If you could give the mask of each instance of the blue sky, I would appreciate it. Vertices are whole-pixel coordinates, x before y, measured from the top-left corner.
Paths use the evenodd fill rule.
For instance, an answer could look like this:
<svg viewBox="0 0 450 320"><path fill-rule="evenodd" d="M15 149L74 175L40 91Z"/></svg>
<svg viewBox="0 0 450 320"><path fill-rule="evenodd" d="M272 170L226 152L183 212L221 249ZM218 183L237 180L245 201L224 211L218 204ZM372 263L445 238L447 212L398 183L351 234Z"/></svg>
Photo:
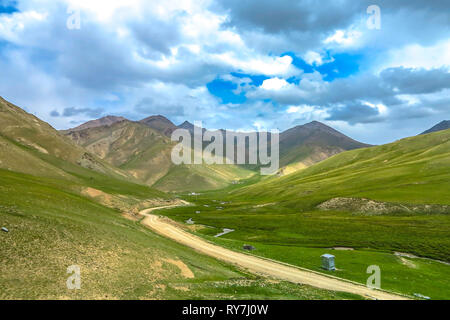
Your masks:
<svg viewBox="0 0 450 320"><path fill-rule="evenodd" d="M303 59L292 52L286 52L279 57L288 56L292 58L292 65L306 73L312 74L316 71L323 75L323 80L329 82L339 78L345 78L358 73L360 69L360 63L363 58L363 54L336 53L328 52L326 54L328 61L320 65L310 65ZM225 104L242 104L248 101L244 90L238 90L239 87L244 87L246 83L238 83L218 77L207 84L208 91L213 95L217 97ZM233 72L228 75L239 78L248 78L252 81L248 83L254 86L261 86L264 81L271 78L263 74L255 75ZM288 78L285 80L289 83L298 85L302 79L301 75Z"/></svg>
<svg viewBox="0 0 450 320"><path fill-rule="evenodd" d="M16 12L18 12L17 3L16 1L11 1L3 0L1 1L0 2L0 14L10 14Z"/></svg>
<svg viewBox="0 0 450 320"><path fill-rule="evenodd" d="M373 28L373 15L366 10L374 1L296 1L188 0L184 1L104 0L44 0L10 1L0 0L0 95L40 117L59 129L69 128L91 119L111 114L124 116L136 120L155 114L163 114L177 124L186 121L202 121L206 127L249 130L277 128L283 130L315 120L323 122L362 142L378 144L417 134L450 116L450 34L449 3L444 1L409 1L377 0L381 15L379 28ZM70 24L78 21L81 28L69 28Z"/></svg>

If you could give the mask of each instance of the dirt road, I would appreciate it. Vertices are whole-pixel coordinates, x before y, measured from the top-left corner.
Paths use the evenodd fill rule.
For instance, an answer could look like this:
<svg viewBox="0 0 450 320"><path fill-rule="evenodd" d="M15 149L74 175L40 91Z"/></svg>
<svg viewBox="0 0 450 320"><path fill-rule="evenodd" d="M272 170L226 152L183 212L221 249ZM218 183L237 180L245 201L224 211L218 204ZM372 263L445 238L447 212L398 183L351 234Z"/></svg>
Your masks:
<svg viewBox="0 0 450 320"><path fill-rule="evenodd" d="M271 260L233 251L208 242L183 230L175 225L168 222L155 215L148 214L151 212L157 210L176 206L164 206L166 207L152 208L141 211L141 214L145 216L142 223L157 233L194 249L199 252L229 263L233 264L254 273L292 282L329 290L347 292L363 296L370 299L389 300L402 300L408 298L379 290L370 289L365 286L345 280L333 277L329 277L312 271L291 266Z"/></svg>

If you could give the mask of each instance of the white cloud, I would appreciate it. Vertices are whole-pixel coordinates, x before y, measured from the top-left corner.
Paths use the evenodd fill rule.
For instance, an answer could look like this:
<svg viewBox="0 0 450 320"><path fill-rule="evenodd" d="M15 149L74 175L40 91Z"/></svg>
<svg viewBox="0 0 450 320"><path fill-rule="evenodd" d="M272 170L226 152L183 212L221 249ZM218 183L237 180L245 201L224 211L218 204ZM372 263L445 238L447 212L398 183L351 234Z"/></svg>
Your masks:
<svg viewBox="0 0 450 320"><path fill-rule="evenodd" d="M83 121L85 116L48 118L49 111L70 108L104 109L108 112L116 110L137 117L160 112L178 120L201 118L210 125L249 128L257 124L267 127L279 126L283 129L301 120L325 119L325 111L338 104L369 112L390 113L383 120L389 121L395 114L394 109L410 106L411 110L428 111L437 118L448 118L447 90L430 95L408 94L414 92L389 87L377 73L389 67L433 68L450 67L450 42L447 32L446 3L425 5L414 1L400 7L394 2L383 10L383 25L381 30L368 32L360 3L348 0L344 6L330 2L334 19L330 20L329 7L322 4L293 7L291 2L283 1L275 6L270 0L247 5L238 0L230 1L246 16L234 15L226 0L221 2L226 10L214 11L215 0L169 0L162 3L144 0L17 0L19 12L0 15L0 39L2 43L0 54L0 93L60 128L68 127L71 121ZM289 52L302 57L309 65L318 66L331 61L333 53L353 52L363 55L359 74L327 82L319 72L304 73L295 66L291 57L282 53ZM224 104L207 90L206 84L219 77L236 84L235 95L244 93L248 100L245 104ZM81 9L81 30L74 31L66 29L67 10L70 4ZM259 86L253 85L252 78L231 77L232 71L270 77ZM424 80L417 86L406 84L416 90L434 91L436 84ZM140 104L148 112L140 113L128 108ZM293 76L300 80L298 84L286 81ZM267 8L273 8L269 20L265 16ZM404 81L402 77L392 77L397 81ZM340 67L341 76L346 72Z"/></svg>
<svg viewBox="0 0 450 320"><path fill-rule="evenodd" d="M264 56L260 55L256 56L254 53L242 54L242 52L228 52L221 54L213 54L208 57L220 61L228 67L232 68L235 70L239 70L245 73L254 74L261 74L271 76L291 76L300 74L302 72L294 66L292 64L293 59L289 56L276 57Z"/></svg>
<svg viewBox="0 0 450 320"><path fill-rule="evenodd" d="M408 45L402 48L392 50L387 54L387 58L379 65L378 70L379 71L389 67L421 68L430 69L444 67L450 68L450 40L448 39L431 46L422 46L418 44L414 44Z"/></svg>
<svg viewBox="0 0 450 320"><path fill-rule="evenodd" d="M66 0L69 7L74 8L92 13L101 21L105 22L111 19L115 13L119 10L125 9L131 7L136 7L140 5L141 0L94 0L96 1L88 0Z"/></svg>
<svg viewBox="0 0 450 320"><path fill-rule="evenodd" d="M325 39L324 42L326 44L330 44L335 43L342 46L349 46L354 45L361 36L362 34L361 32L354 30L337 30L333 35Z"/></svg>
<svg viewBox="0 0 450 320"><path fill-rule="evenodd" d="M290 106L287 110L286 112L290 114L291 113L296 113L300 111L300 107L296 106Z"/></svg>
<svg viewBox="0 0 450 320"><path fill-rule="evenodd" d="M401 95L397 95L396 97L403 101L407 103L407 105L414 105L420 103L420 99L417 96L408 94L399 94Z"/></svg>
<svg viewBox="0 0 450 320"><path fill-rule="evenodd" d="M47 14L43 12L39 12L34 10L23 12L15 12L11 15L0 15L0 39L2 38L12 42L21 44L25 44L25 39L22 39L20 35L25 31L25 28L29 28L43 22L47 19Z"/></svg>
<svg viewBox="0 0 450 320"><path fill-rule="evenodd" d="M334 61L333 57L329 58L325 57L320 54L320 53L313 51L310 50L305 54L301 57L310 65L312 65L319 66L325 63L328 63Z"/></svg>
<svg viewBox="0 0 450 320"><path fill-rule="evenodd" d="M388 114L388 109L385 105L380 103L376 104L371 103L366 101L363 101L362 103L367 106L378 111L378 113L382 116L384 116Z"/></svg>
<svg viewBox="0 0 450 320"><path fill-rule="evenodd" d="M262 89L269 90L273 90L277 91L287 87L289 86L289 84L286 80L275 77L277 78L273 78L265 80L264 80L261 86Z"/></svg>
<svg viewBox="0 0 450 320"><path fill-rule="evenodd" d="M328 115L326 109L317 106L302 104L304 105L293 105L288 107L286 111L286 112L290 117L294 117L296 119L301 119L309 121L310 120L321 120L325 119Z"/></svg>

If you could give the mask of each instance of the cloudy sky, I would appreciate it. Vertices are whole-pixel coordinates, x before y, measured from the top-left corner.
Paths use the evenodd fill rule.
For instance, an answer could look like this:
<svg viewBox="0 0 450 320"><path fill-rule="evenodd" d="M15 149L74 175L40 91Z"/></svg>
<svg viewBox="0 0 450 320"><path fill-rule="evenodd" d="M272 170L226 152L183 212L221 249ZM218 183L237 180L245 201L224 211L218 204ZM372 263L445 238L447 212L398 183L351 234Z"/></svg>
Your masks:
<svg viewBox="0 0 450 320"><path fill-rule="evenodd" d="M69 128L91 119L110 114L124 116L134 120L161 113L176 123L200 120L209 128L249 129L285 129L315 120L322 121L363 142L378 144L417 134L450 116L450 1L434 0L393 0L375 1L335 0L331 1L297 0L168 0L162 1L140 0L0 0L0 95L60 129ZM376 4L380 10L380 26L375 12L367 8Z"/></svg>

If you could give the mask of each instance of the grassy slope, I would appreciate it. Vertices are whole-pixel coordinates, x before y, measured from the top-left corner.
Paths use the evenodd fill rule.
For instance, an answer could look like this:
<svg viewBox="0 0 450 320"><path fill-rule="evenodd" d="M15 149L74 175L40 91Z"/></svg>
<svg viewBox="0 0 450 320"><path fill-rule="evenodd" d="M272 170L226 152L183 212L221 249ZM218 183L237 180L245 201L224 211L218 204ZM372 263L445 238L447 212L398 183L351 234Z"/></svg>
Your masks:
<svg viewBox="0 0 450 320"><path fill-rule="evenodd" d="M275 283L243 273L231 267L196 253L158 236L141 226L138 221L126 219L121 212L171 199L169 195L144 185L138 184L126 174L89 154L85 149L75 146L50 126L6 101L0 99L0 169L0 188L0 226L8 228L9 232L0 232L1 249L0 256L0 299L75 299L196 298L306 298L315 299L358 298L351 295L329 292L283 282ZM82 288L79 292L66 289L67 267L75 264L81 266ZM174 263L182 263L194 273L195 279L186 278Z"/></svg>
<svg viewBox="0 0 450 320"><path fill-rule="evenodd" d="M219 189L227 187L233 181L247 178L255 173L247 169L241 167L230 165L205 165L187 165L173 166L165 176L154 184L154 187L162 190L178 192L189 191L201 191Z"/></svg>
<svg viewBox="0 0 450 320"><path fill-rule="evenodd" d="M333 298L350 296L282 283L274 284L252 277L156 236L133 221L126 220L115 210L107 208L80 195L80 189L91 187L124 199L125 205L133 205L145 199L168 196L147 187L128 182L121 172L94 158L80 159L85 153L60 137L50 126L21 111L10 117L1 106L2 120L24 119L26 123L2 122L0 163L2 167L41 176L37 177L0 169L0 224L11 229L9 233L0 233L3 245L0 254L0 281L2 298L259 298ZM368 263L381 265L386 287L409 293L415 290L431 296L448 298L448 266L429 261L413 259L415 268L404 265L384 251L397 249L448 260L448 244L444 241L449 229L448 215L405 215L368 217L339 212L314 212L315 204L330 196L372 194L379 200L412 201L430 203L425 193L436 192L435 203L442 203L442 188L449 190L444 168L448 168L448 131L446 136L432 136L410 150L407 143L399 153L395 146L388 162L365 158L366 153L357 153L361 161L368 161L369 170L365 171L355 161L344 174L337 168L330 180L318 176L333 165L318 166L279 180L264 179L257 185L248 188L242 193L234 186L226 190L232 194L213 193L200 196L199 203L211 204L211 210L201 206L202 213L195 219L219 227L236 227L237 231L227 236L235 241L218 240L231 247L240 246L244 241L256 244L258 254L305 266L314 266L322 249L313 248L327 244L377 248L381 251L336 252L341 268L337 275L360 281ZM345 180L350 170L359 170L372 183L387 178L381 170L374 180L372 176L380 167L391 166L392 177L409 182L388 181L395 190L396 198L375 184L361 191L363 184L351 189L356 180ZM65 289L66 267L74 263L82 266L83 290L74 292ZM195 273L195 279L185 279L176 267L163 259L182 260ZM233 199L221 213L213 208L213 199ZM196 208L182 208L172 213L178 218L189 217ZM254 207L266 203L270 199L278 202L275 206ZM420 189L416 198L410 195L415 188L411 184ZM217 231L211 228L203 231L206 236ZM446 144L440 150L439 141ZM342 162L347 165L353 158ZM324 187L331 191L323 194Z"/></svg>
<svg viewBox="0 0 450 320"><path fill-rule="evenodd" d="M268 179L261 183L236 192L237 196L247 194L257 199L285 201L297 209L311 209L321 202L336 196L368 197L375 200L411 203L427 203L450 204L448 193L450 189L450 131L448 130L422 136L407 138L394 143L381 146L350 151L335 156L303 171L278 179Z"/></svg>
<svg viewBox="0 0 450 320"><path fill-rule="evenodd" d="M38 178L23 174L0 170L0 225L9 228L9 233L1 232L2 249L0 253L0 299L177 299L192 298L196 299L229 298L252 299L256 298L317 299L357 298L351 295L329 292L282 282L273 283L244 273L158 236L143 227L136 221L127 220L117 211L108 208L72 192L73 188L68 181L48 178ZM71 265L80 265L82 285L81 290L70 291L66 288L67 268ZM184 263L194 274L195 278L186 278L170 260ZM115 185L116 191L124 194L131 193L136 197L144 196L140 190L130 190L128 185Z"/></svg>
<svg viewBox="0 0 450 320"><path fill-rule="evenodd" d="M44 122L14 105L0 98L0 168L36 175L50 177L70 178L62 170L50 162L54 161L62 161L74 167L83 167L120 179L130 179L130 176L118 169L102 161L89 153L84 149L74 145L71 141L64 137L48 124Z"/></svg>
<svg viewBox="0 0 450 320"><path fill-rule="evenodd" d="M395 290L409 294L417 292L436 298L449 298L450 281L447 276L450 266L437 262L421 259L411 259L412 265L393 255L393 251L412 253L420 256L450 261L450 240L448 236L450 228L450 214L424 214L418 213L386 214L374 216L349 212L319 211L315 207L324 201L336 197L365 197L382 201L419 204L449 204L450 178L450 130L427 135L405 139L392 144L342 153L300 172L280 178L262 178L259 182L188 198L197 203L198 207L174 209L165 213L180 222L191 217L198 223L212 226L199 231L208 238L223 228L231 228L237 231L224 236L229 240L210 238L225 245L238 248L244 243L254 244L257 249L256 253L298 265L319 270L319 256L331 250L325 248L340 246L357 248L353 251L331 251L337 256L338 268L336 275L364 283L368 276L365 272L368 265L375 264L381 266L383 288ZM219 204L224 201L231 203Z"/></svg>

